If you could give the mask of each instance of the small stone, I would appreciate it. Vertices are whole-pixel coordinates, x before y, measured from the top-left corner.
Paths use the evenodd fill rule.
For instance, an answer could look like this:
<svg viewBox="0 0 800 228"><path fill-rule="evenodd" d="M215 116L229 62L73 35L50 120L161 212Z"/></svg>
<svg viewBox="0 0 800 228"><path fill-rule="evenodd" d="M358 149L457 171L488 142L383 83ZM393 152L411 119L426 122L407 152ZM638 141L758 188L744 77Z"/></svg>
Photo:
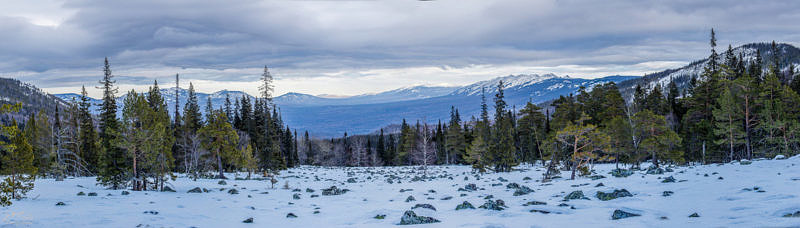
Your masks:
<svg viewBox="0 0 800 228"><path fill-rule="evenodd" d="M131 193L127 191L123 191L122 190L121 195L128 195Z"/></svg>
<svg viewBox="0 0 800 228"><path fill-rule="evenodd" d="M672 176L670 176L668 177L663 180L662 179L662 183L674 183L676 181L674 177Z"/></svg>
<svg viewBox="0 0 800 228"><path fill-rule="evenodd" d="M543 210L533 209L529 211L533 213L536 212L543 214L547 214L551 213L551 212Z"/></svg>
<svg viewBox="0 0 800 228"><path fill-rule="evenodd" d="M188 191L186 192L188 193L201 193L203 192L201 188L197 187L196 187Z"/></svg>
<svg viewBox="0 0 800 228"><path fill-rule="evenodd" d="M249 218L248 218L242 221L244 223L253 223L254 219L251 217Z"/></svg>
<svg viewBox="0 0 800 228"><path fill-rule="evenodd" d="M237 189L233 188L227 191L229 194L239 194L239 191Z"/></svg>
<svg viewBox="0 0 800 228"><path fill-rule="evenodd" d="M793 213L789 213L782 216L783 217L785 217L790 218L788 217L796 218L800 218L800 211L797 211Z"/></svg>
<svg viewBox="0 0 800 228"><path fill-rule="evenodd" d="M97 196L97 193L95 192L91 192L86 195L88 196Z"/></svg>
<svg viewBox="0 0 800 228"><path fill-rule="evenodd" d="M614 220L626 218L640 216L642 215L628 212L626 212L618 209L614 211L612 215L612 220Z"/></svg>
<svg viewBox="0 0 800 228"><path fill-rule="evenodd" d="M296 193L294 194L292 195L294 196L292 196L294 200L298 200L301 199L300 196L300 194Z"/></svg>
<svg viewBox="0 0 800 228"><path fill-rule="evenodd" d="M450 200L454 197L450 196L447 196L440 199L441 200Z"/></svg>
<svg viewBox="0 0 800 228"><path fill-rule="evenodd" d="M406 200L405 201L405 202L409 202L416 201L416 199L412 196L408 196Z"/></svg>
<svg viewBox="0 0 800 228"><path fill-rule="evenodd" d="M673 194L675 193L672 191L664 191L662 194L662 196L667 197L672 195Z"/></svg>
<svg viewBox="0 0 800 228"><path fill-rule="evenodd" d="M217 182L219 183L217 184L222 185L227 185L227 182L225 180L221 180Z"/></svg>
<svg viewBox="0 0 800 228"><path fill-rule="evenodd" d="M145 211L144 214L158 215L160 213L156 211L152 211L152 210L150 211Z"/></svg>
<svg viewBox="0 0 800 228"><path fill-rule="evenodd" d="M82 192L77 193L78 196L82 196L87 195L85 193L81 191Z"/></svg>
<svg viewBox="0 0 800 228"><path fill-rule="evenodd" d="M168 186L164 186L162 190L162 192L176 192L175 190Z"/></svg>
<svg viewBox="0 0 800 228"><path fill-rule="evenodd" d="M436 208L433 206L429 204L416 204L415 206L411 208L412 210L418 208L422 208L429 209L435 211L436 211Z"/></svg>
<svg viewBox="0 0 800 228"><path fill-rule="evenodd" d="M700 217L698 213L696 213L696 212L688 216L689 217L691 218L696 217Z"/></svg>
<svg viewBox="0 0 800 228"><path fill-rule="evenodd" d="M384 214L379 214L373 217L375 219L385 219L386 215Z"/></svg>
<svg viewBox="0 0 800 228"><path fill-rule="evenodd" d="M523 205L523 206L540 205L547 205L547 203L546 202L536 201L530 201L524 204Z"/></svg>
<svg viewBox="0 0 800 228"><path fill-rule="evenodd" d="M596 185L594 186L597 187L601 187L606 186L602 183L603 182L599 183Z"/></svg>
<svg viewBox="0 0 800 228"><path fill-rule="evenodd" d="M64 206L67 205L63 202L58 202L54 205L59 206Z"/></svg>
<svg viewBox="0 0 800 228"><path fill-rule="evenodd" d="M296 218L299 216L296 216L296 215L292 213L288 213L286 216L286 218Z"/></svg>

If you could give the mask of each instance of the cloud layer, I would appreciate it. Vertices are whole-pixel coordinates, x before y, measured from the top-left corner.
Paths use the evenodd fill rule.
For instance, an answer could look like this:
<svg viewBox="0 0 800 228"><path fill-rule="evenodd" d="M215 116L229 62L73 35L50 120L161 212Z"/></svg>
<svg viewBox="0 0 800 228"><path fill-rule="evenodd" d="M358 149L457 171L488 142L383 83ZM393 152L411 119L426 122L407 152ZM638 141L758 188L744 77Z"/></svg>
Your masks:
<svg viewBox="0 0 800 228"><path fill-rule="evenodd" d="M551 72L583 77L596 77L615 74L638 75L680 65L706 56L708 28L716 27L722 45L774 40L796 44L800 39L800 1L772 1L755 4L750 1L584 1L562 0L538 1L515 0L507 1L259 1L207 1L185 0L169 1L147 0L140 1L60 0L23 1L5 1L0 12L0 76L18 78L54 92L75 92L82 84L92 87L100 76L103 57L108 56L122 88L142 88L156 79L169 84L176 72L205 92L226 88L256 93L256 81L264 64L268 65L276 76L278 94L292 91L316 94L358 94L417 84L461 85L488 78L510 74Z"/></svg>

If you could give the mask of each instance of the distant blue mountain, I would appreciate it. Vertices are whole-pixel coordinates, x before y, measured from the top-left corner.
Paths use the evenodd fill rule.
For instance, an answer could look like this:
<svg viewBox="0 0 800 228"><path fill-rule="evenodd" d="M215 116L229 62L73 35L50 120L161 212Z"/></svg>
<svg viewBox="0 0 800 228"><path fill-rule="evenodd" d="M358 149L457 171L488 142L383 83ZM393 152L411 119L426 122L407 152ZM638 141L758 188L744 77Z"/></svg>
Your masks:
<svg viewBox="0 0 800 228"><path fill-rule="evenodd" d="M348 105L308 106L280 105L283 116L283 120L293 128L301 130L308 130L316 136L324 137L341 136L345 131L349 134L362 134L374 132L384 126L394 123L399 123L405 118L408 122L424 121L435 123L440 120L444 122L449 121L450 106L458 108L463 120L480 113L480 100L482 87L486 89L487 102L491 104L499 81L503 80L505 84L505 98L510 107L522 108L528 101L535 103L545 102L577 91L581 85L590 88L596 85L609 82L619 82L639 77L632 76L612 76L595 79L589 79L562 77L549 74L547 75L515 75L484 81L461 87L446 95L435 97L394 102L368 104Z"/></svg>
<svg viewBox="0 0 800 228"><path fill-rule="evenodd" d="M313 135L319 137L332 137L342 135L345 131L349 134L364 134L371 133L385 126L401 122L405 118L408 122L425 121L432 123L449 120L450 106L458 107L463 119L479 115L481 91L485 88L485 94L490 105L497 90L497 84L502 80L505 85L505 98L510 107L521 108L526 102L541 103L576 92L581 85L591 89L594 85L610 82L620 82L639 77L629 76L612 76L594 79L562 77L551 74L531 75L511 75L492 79L460 87L438 87L418 86L398 89L375 94L368 94L342 98L330 98L298 93L287 93L274 99L282 114L284 122L294 129L302 131L307 130ZM212 106L218 108L224 105L225 97L230 96L232 100L244 96L253 97L243 92L223 90L211 94L197 93L200 109L205 110L207 99L211 98ZM171 113L175 102L175 88L161 89ZM177 90L180 103L179 108L181 111L188 96L188 91L184 89ZM70 93L54 95L68 102L74 97L79 101L79 94ZM121 111L124 97L124 95L117 99ZM100 105L101 101L92 98L92 103Z"/></svg>

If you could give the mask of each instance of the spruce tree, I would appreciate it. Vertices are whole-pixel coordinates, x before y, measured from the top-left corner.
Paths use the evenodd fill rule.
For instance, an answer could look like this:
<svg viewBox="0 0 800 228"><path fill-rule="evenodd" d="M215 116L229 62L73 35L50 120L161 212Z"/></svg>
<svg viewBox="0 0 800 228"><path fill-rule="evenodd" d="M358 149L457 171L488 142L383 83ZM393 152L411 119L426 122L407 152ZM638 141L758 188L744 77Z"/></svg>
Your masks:
<svg viewBox="0 0 800 228"><path fill-rule="evenodd" d="M117 189L125 187L125 183L129 177L128 169L130 170L127 160L126 153L118 146L119 134L119 123L116 115L117 111L116 97L117 89L114 85L115 83L107 58L106 57L104 68L104 78L98 82L102 85L99 88L103 90L103 104L102 102L99 118L99 126L100 130L99 134L101 155L99 172L97 178L99 183L113 189Z"/></svg>
<svg viewBox="0 0 800 228"><path fill-rule="evenodd" d="M516 157L514 156L516 152L514 141L514 134L513 123L510 115L506 111L507 105L504 99L504 86L502 80L498 84L498 91L495 96L495 124L492 130L492 140L490 144L490 157L496 172L510 172L512 167L517 165Z"/></svg>
<svg viewBox="0 0 800 228"><path fill-rule="evenodd" d="M390 154L386 148L385 137L383 128L380 128L380 133L377 140L376 151L376 153L380 158L383 163L383 165L388 165L390 160L391 160Z"/></svg>
<svg viewBox="0 0 800 228"><path fill-rule="evenodd" d="M100 152L96 145L97 139L97 133L95 130L94 120L92 117L90 110L92 104L89 102L89 98L86 90L84 86L82 86L79 108L79 118L80 122L79 131L79 144L80 149L78 153L81 158L86 161L88 170L93 173L99 171L100 165L99 160L100 156Z"/></svg>

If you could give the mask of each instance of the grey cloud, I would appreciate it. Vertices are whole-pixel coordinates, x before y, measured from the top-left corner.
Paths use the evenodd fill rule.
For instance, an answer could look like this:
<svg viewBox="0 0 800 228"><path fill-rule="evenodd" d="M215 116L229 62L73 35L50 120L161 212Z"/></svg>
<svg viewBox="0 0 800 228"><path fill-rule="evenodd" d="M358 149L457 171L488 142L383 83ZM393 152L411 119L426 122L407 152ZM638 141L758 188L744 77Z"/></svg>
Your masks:
<svg viewBox="0 0 800 228"><path fill-rule="evenodd" d="M720 44L776 40L793 43L800 41L800 12L800 3L792 1L774 1L755 3L748 1L586 1L564 0L540 1L439 1L427 2L405 1L376 2L356 1L198 1L192 0L160 1L154 0L126 1L78 0L65 2L60 8L75 12L60 25L53 27L35 25L23 18L0 15L0 68L0 72L39 72L38 77L67 80L55 72L88 72L82 75L93 75L105 56L110 56L114 69L185 69L194 68L209 69L211 73L199 73L187 76L205 80L244 81L256 79L258 75L222 72L226 69L257 68L265 64L290 73L284 76L310 76L301 73L335 72L342 69L391 68L430 66L467 66L473 64L535 63L544 66L573 65L630 65L650 61L691 61L707 54L707 30L712 27L719 29ZM144 73L127 72L137 77Z"/></svg>

